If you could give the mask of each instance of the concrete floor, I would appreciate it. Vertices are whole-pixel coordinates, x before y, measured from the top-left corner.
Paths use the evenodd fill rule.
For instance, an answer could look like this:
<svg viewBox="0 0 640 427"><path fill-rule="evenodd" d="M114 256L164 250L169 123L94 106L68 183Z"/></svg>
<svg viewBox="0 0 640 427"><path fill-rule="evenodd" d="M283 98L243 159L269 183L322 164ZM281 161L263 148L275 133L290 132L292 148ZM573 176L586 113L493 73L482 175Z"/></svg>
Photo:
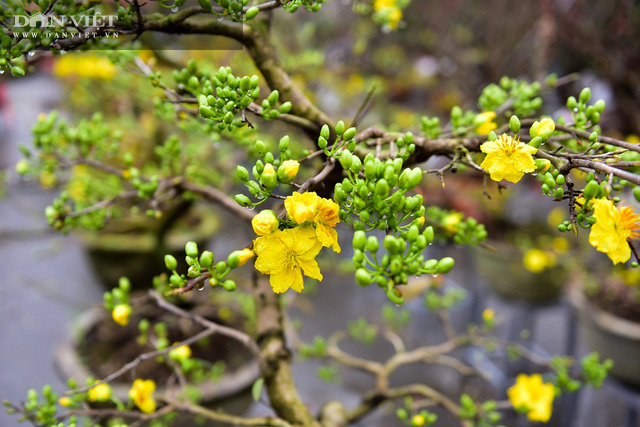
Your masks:
<svg viewBox="0 0 640 427"><path fill-rule="evenodd" d="M52 355L57 344L70 337L74 318L82 311L101 302L102 289L88 266L81 243L72 237L64 237L48 232L42 212L56 194L41 190L35 184L19 182L15 177L11 180L9 196L0 202L0 399L23 400L28 388L50 384L59 391L66 389L53 366ZM326 280L312 297L302 297L299 301L313 304L299 304L292 311L292 318L302 320L301 339L310 340L317 334L326 336L336 329L343 328L348 320L361 315L379 321L381 305L386 302L386 297L375 289L364 289L355 285L352 278L329 273ZM11 114L3 113L4 128L0 142L0 166L11 169L20 156L16 146L30 141L29 129L40 111L48 111L59 102L61 94L49 77L40 75L12 81L10 86ZM600 390L583 392L578 399L578 408L570 417L563 420L559 416L563 409L556 407L556 415L550 425L597 427L624 426L628 415L626 410L629 402L640 405L639 395L623 394L610 382ZM341 385L328 385L315 377L318 362L306 362L295 365L295 376L302 395L312 409L317 409L327 399L339 399L349 405L355 405L361 393L371 387L371 380L362 374L345 371ZM536 311L534 326L535 345L551 354L564 352L567 336L567 308L561 304ZM473 385L463 384L457 376L445 369L415 367L399 373L398 381L420 378L437 388L453 394ZM441 339L435 317L425 311L417 300L408 305L414 313L411 329L413 343L433 342ZM486 305L503 314L506 325L523 314L515 305L503 303L483 290L478 293ZM213 249L223 252L250 237L232 230L225 231L210 244ZM471 289L480 287L469 262L459 262L453 279ZM358 425L364 426L393 426L393 406L387 405ZM471 319L473 306L471 300L454 311L453 316L458 327L462 328ZM388 354L389 349L382 344L369 348L355 347L349 349L378 357ZM0 426L17 426L15 417L0 413ZM249 410L250 414L264 414L267 410L264 405L257 403ZM527 425L527 422L504 420L507 425ZM350 248L350 241L343 241L343 248ZM14 235L21 230L29 232L19 236ZM443 419L438 425L451 425ZM350 255L346 249L343 256ZM463 352L460 357L469 357Z"/></svg>

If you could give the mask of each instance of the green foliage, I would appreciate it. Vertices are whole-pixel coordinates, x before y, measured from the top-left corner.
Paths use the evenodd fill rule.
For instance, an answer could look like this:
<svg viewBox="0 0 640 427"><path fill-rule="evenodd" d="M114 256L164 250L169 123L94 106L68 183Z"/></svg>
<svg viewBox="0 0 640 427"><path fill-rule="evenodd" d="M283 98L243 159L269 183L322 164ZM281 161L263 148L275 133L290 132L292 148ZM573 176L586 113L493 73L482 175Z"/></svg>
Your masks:
<svg viewBox="0 0 640 427"><path fill-rule="evenodd" d="M373 324L368 323L366 319L362 317L358 317L357 319L348 323L348 331L351 338L357 341L368 345L373 344L377 336L378 330L377 326Z"/></svg>

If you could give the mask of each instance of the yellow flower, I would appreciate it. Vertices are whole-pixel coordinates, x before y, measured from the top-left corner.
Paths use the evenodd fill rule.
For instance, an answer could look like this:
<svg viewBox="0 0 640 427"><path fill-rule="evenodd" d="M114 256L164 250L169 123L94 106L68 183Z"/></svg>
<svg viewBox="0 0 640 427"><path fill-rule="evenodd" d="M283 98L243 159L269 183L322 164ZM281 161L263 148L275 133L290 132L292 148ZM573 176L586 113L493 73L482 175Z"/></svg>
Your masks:
<svg viewBox="0 0 640 427"><path fill-rule="evenodd" d="M254 216L251 222L254 231L256 235L261 236L268 234L278 229L279 223L277 218L275 214L272 210L264 210Z"/></svg>
<svg viewBox="0 0 640 427"><path fill-rule="evenodd" d="M290 218L297 224L301 224L313 220L316 214L318 201L319 198L315 192L308 192L302 193L295 192L291 196L287 197L284 203L287 212Z"/></svg>
<svg viewBox="0 0 640 427"><path fill-rule="evenodd" d="M542 378L539 374L534 374L530 376L523 374L519 374L514 385L508 389L508 397L514 408L527 410L527 416L531 421L546 422L550 419L553 407L553 403L555 392L553 384L543 383Z"/></svg>
<svg viewBox="0 0 640 427"><path fill-rule="evenodd" d="M285 183L289 183L293 181L297 174L300 166L299 162L295 160L285 160L278 169L278 177L281 182Z"/></svg>
<svg viewBox="0 0 640 427"><path fill-rule="evenodd" d="M536 148L523 143L506 134L502 134L496 141L487 141L481 145L481 151L487 154L481 165L482 168L489 172L492 180L497 181L506 180L513 183L517 183L525 173L535 172L536 168L532 155L538 152Z"/></svg>
<svg viewBox="0 0 640 427"><path fill-rule="evenodd" d="M129 392L129 396L142 412L147 413L153 413L156 408L156 402L152 395L157 387L153 380L148 380L136 379L133 384Z"/></svg>
<svg viewBox="0 0 640 427"><path fill-rule="evenodd" d="M377 12L387 8L395 7L397 3L397 0L375 0L374 3L374 10Z"/></svg>
<svg viewBox="0 0 640 427"><path fill-rule="evenodd" d="M495 318L495 313L493 309L488 308L483 311L482 316L483 320L488 321L489 321Z"/></svg>
<svg viewBox="0 0 640 427"><path fill-rule="evenodd" d="M556 264L556 259L555 254L537 249L531 249L526 251L523 258L523 264L525 268L529 271L533 273L539 273L543 271L547 268L552 267Z"/></svg>
<svg viewBox="0 0 640 427"><path fill-rule="evenodd" d="M497 128L497 124L493 121L496 117L496 113L492 111L489 111L478 114L474 119L474 123L476 127L476 132L481 135L486 135Z"/></svg>
<svg viewBox="0 0 640 427"><path fill-rule="evenodd" d="M555 123L552 119L548 118L544 118L539 122L535 121L531 127L531 133L534 138L539 136L545 138L545 139L550 137L552 133L555 129Z"/></svg>
<svg viewBox="0 0 640 427"><path fill-rule="evenodd" d="M58 58L53 68L53 74L58 77L76 76L106 80L110 80L114 78L117 72L117 68L107 57L89 54L83 55L70 55Z"/></svg>
<svg viewBox="0 0 640 427"><path fill-rule="evenodd" d="M310 225L281 231L279 230L269 235L260 237L254 241L254 249L258 257L254 267L263 274L270 275L270 283L275 293L282 293L291 288L300 293L304 286L302 272L307 276L319 280L323 278L315 258L323 246L317 239L315 230Z"/></svg>
<svg viewBox="0 0 640 427"><path fill-rule="evenodd" d="M87 391L87 395L89 402L104 402L108 401L111 397L112 392L111 387L108 383L104 383L95 386Z"/></svg>
<svg viewBox="0 0 640 427"><path fill-rule="evenodd" d="M333 228L340 222L339 217L339 205L332 200L321 198L319 198L317 205L317 213L315 216L314 221L316 225L316 234L319 241L326 247L331 247L335 252L339 253L341 249L338 243L338 236L337 231Z"/></svg>
<svg viewBox="0 0 640 427"><path fill-rule="evenodd" d="M425 416L419 415L421 414L417 414L412 417L411 422L413 426L422 426L424 425L426 421L424 417Z"/></svg>
<svg viewBox="0 0 640 427"><path fill-rule="evenodd" d="M629 246L628 239L640 239L640 217L631 207L615 207L613 201L605 198L601 199L596 199L592 201L594 212L593 216L597 221L591 228L589 239L589 243L599 251L607 254L614 264L629 261L631 254L631 250Z"/></svg>
<svg viewBox="0 0 640 427"><path fill-rule="evenodd" d="M190 358L192 353L191 348L187 345L182 345L178 347L173 349L169 352L169 357L174 360L185 360Z"/></svg>
<svg viewBox="0 0 640 427"><path fill-rule="evenodd" d="M41 186L46 189L48 189L52 188L56 185L57 181L57 178L55 174L51 172L45 170L40 173L39 177Z"/></svg>
<svg viewBox="0 0 640 427"><path fill-rule="evenodd" d="M73 402L70 397L64 396L59 398L58 402L61 406L66 407L70 407L73 403Z"/></svg>
<svg viewBox="0 0 640 427"><path fill-rule="evenodd" d="M112 311L112 316L114 321L120 325L125 327L128 323L131 312L131 307L127 304L117 304Z"/></svg>
<svg viewBox="0 0 640 427"><path fill-rule="evenodd" d="M394 8L389 8L387 14L387 18L388 20L387 25L390 29L395 30L397 29L399 24L402 19L403 14L401 9L400 9L396 7L392 7Z"/></svg>
<svg viewBox="0 0 640 427"><path fill-rule="evenodd" d="M254 251L248 248L243 248L245 249L240 250L238 256L239 254L239 262L238 266L242 266L244 265L255 256L255 255Z"/></svg>
<svg viewBox="0 0 640 427"><path fill-rule="evenodd" d="M454 212L456 213L451 213L445 216L442 221L442 225L445 230L450 233L453 234L457 233L459 228L458 226L463 217L463 214L459 212Z"/></svg>
<svg viewBox="0 0 640 427"><path fill-rule="evenodd" d="M552 243L552 247L555 252L561 254L567 252L569 249L569 243L567 239L561 237L557 237L553 239Z"/></svg>

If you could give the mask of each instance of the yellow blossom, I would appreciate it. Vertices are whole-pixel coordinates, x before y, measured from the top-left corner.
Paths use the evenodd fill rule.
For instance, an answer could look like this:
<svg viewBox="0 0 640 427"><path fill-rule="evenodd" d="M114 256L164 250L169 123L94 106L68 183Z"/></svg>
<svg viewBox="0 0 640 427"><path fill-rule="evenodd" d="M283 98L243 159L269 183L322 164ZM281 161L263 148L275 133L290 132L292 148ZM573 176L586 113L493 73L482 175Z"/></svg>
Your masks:
<svg viewBox="0 0 640 427"><path fill-rule="evenodd" d="M129 392L129 396L142 412L147 413L153 413L156 408L156 402L152 395L157 387L153 380L148 380L136 379L133 384Z"/></svg>
<svg viewBox="0 0 640 427"><path fill-rule="evenodd" d="M417 414L412 417L411 422L413 426L423 426L425 423L426 422L425 417L419 414Z"/></svg>
<svg viewBox="0 0 640 427"><path fill-rule="evenodd" d="M59 398L58 402L61 406L66 407L70 407L73 403L72 399L66 396L64 396Z"/></svg>
<svg viewBox="0 0 640 427"><path fill-rule="evenodd" d="M474 119L474 123L476 126L476 132L481 135L486 135L497 128L497 124L493 121L496 117L496 113L492 111L488 111L478 114Z"/></svg>
<svg viewBox="0 0 640 427"><path fill-rule="evenodd" d="M255 255L254 251L248 248L243 248L245 249L240 250L238 254L239 256L239 262L238 266L242 266L244 265L255 256Z"/></svg>
<svg viewBox="0 0 640 427"><path fill-rule="evenodd" d="M525 268L529 271L533 273L539 273L543 271L547 268L555 266L556 262L556 258L555 254L537 249L531 249L526 251L523 258L523 264Z"/></svg>
<svg viewBox="0 0 640 427"><path fill-rule="evenodd" d="M112 392L111 387L108 383L104 383L95 386L88 390L87 397L90 402L104 402L108 401L111 397Z"/></svg>
<svg viewBox="0 0 640 427"><path fill-rule="evenodd" d="M316 214L318 201L319 198L315 192L308 192L302 193L295 192L291 196L287 197L284 203L287 212L290 218L297 224L301 224L313 220Z"/></svg>
<svg viewBox="0 0 640 427"><path fill-rule="evenodd" d="M291 288L300 293L304 286L302 272L307 276L319 280L323 278L315 258L323 246L317 239L315 230L310 226L300 226L292 229L280 230L265 236L260 237L254 241L254 249L258 257L254 267L263 274L270 275L270 283L275 293L282 293Z"/></svg>
<svg viewBox="0 0 640 427"><path fill-rule="evenodd" d="M178 347L173 349L169 352L169 357L174 360L185 360L190 358L192 353L191 348L187 345L182 345Z"/></svg>
<svg viewBox="0 0 640 427"><path fill-rule="evenodd" d="M256 235L261 236L268 234L278 229L279 222L275 214L272 210L263 210L254 217L251 222L254 231Z"/></svg>
<svg viewBox="0 0 640 427"><path fill-rule="evenodd" d="M292 182L297 175L300 165L298 161L294 160L285 160L278 169L278 177L280 181L284 183L288 183Z"/></svg>
<svg viewBox="0 0 640 427"><path fill-rule="evenodd" d="M631 250L629 246L628 240L640 238L640 217L631 207L616 207L611 200L605 198L601 199L596 199L592 201L594 212L593 216L597 221L591 228L589 239L589 243L599 251L607 254L614 264L628 261L631 256Z"/></svg>
<svg viewBox="0 0 640 427"><path fill-rule="evenodd" d="M569 249L569 243L567 239L561 237L557 237L552 240L552 247L555 252L559 254L566 253Z"/></svg>
<svg viewBox="0 0 640 427"><path fill-rule="evenodd" d="M495 318L495 313L493 309L488 308L483 311L482 316L483 320L488 321L489 321Z"/></svg>
<svg viewBox="0 0 640 427"><path fill-rule="evenodd" d="M52 188L56 185L57 181L57 178L55 174L51 172L44 170L39 174L40 183L43 188L48 189Z"/></svg>
<svg viewBox="0 0 640 427"><path fill-rule="evenodd" d="M549 138L555 129L555 123L552 119L548 118L544 118L540 121L535 121L531 127L531 133L534 138L539 136L545 138Z"/></svg>
<svg viewBox="0 0 640 427"><path fill-rule="evenodd" d="M397 29L398 25L402 18L402 11L397 5L397 0L374 0L374 11L379 14L383 16L387 27L393 30Z"/></svg>
<svg viewBox="0 0 640 427"><path fill-rule="evenodd" d="M553 407L553 403L555 392L553 384L543 382L540 374L534 374L530 376L521 373L516 379L516 383L508 389L508 397L514 408L519 409L526 409L529 420L539 422L546 422L550 419Z"/></svg>
<svg viewBox="0 0 640 427"><path fill-rule="evenodd" d="M491 179L495 181L500 181L504 179L513 183L517 183L525 173L535 172L536 168L532 155L538 152L536 148L523 143L506 134L502 134L496 141L487 141L481 145L481 151L487 154L481 165L482 168L489 172Z"/></svg>
<svg viewBox="0 0 640 427"><path fill-rule="evenodd" d="M377 12L387 8L395 7L397 3L397 0L375 0L374 3L374 10Z"/></svg>
<svg viewBox="0 0 640 427"><path fill-rule="evenodd" d="M444 229L448 232L452 234L457 233L459 228L458 226L460 222L463 218L463 214L459 212L455 212L449 214L444 217L441 224Z"/></svg>
<svg viewBox="0 0 640 427"><path fill-rule="evenodd" d="M315 216L314 221L316 225L316 234L319 241L326 247L331 247L335 252L339 253L341 249L338 243L338 236L337 231L333 228L340 222L339 217L339 205L332 200L321 198L319 198L317 205L317 213Z"/></svg>
<svg viewBox="0 0 640 427"><path fill-rule="evenodd" d="M131 312L131 307L127 304L117 304L112 311L112 316L114 321L120 325L125 327L128 323Z"/></svg>
<svg viewBox="0 0 640 427"><path fill-rule="evenodd" d="M56 62L53 68L53 74L58 77L76 76L106 80L112 80L115 76L117 72L117 68L107 57L89 54L83 55L71 55L60 57Z"/></svg>

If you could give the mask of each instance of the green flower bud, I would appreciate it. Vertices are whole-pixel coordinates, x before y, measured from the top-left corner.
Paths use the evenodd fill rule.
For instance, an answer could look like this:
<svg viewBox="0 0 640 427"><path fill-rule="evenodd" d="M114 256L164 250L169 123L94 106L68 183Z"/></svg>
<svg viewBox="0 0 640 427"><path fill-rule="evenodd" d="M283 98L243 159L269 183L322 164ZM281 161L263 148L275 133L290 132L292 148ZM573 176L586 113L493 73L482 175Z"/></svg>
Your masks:
<svg viewBox="0 0 640 427"><path fill-rule="evenodd" d="M288 135L286 135L280 139L279 144L279 151L284 152L288 150L289 146L290 139Z"/></svg>
<svg viewBox="0 0 640 427"><path fill-rule="evenodd" d="M322 136L320 136L318 140L318 149L319 147L322 151L323 150L327 147L328 143L326 139Z"/></svg>
<svg viewBox="0 0 640 427"><path fill-rule="evenodd" d="M590 181L589 181L585 188L583 192L583 195L587 201L588 200L591 199L599 194L601 188L597 181L595 179Z"/></svg>
<svg viewBox="0 0 640 427"><path fill-rule="evenodd" d="M352 244L354 249L364 250L367 240L366 235L364 231L356 231L353 236Z"/></svg>
<svg viewBox="0 0 640 427"><path fill-rule="evenodd" d="M427 243L428 244L432 243L434 239L434 228L431 226L427 226L423 232L424 237L425 236Z"/></svg>
<svg viewBox="0 0 640 427"><path fill-rule="evenodd" d="M282 114L286 114L290 112L292 108L292 103L288 101L287 101L280 106L279 111Z"/></svg>
<svg viewBox="0 0 640 427"><path fill-rule="evenodd" d="M389 192L390 190L388 182L384 179L381 179L376 183L375 188L375 193L380 196L386 196Z"/></svg>
<svg viewBox="0 0 640 427"><path fill-rule="evenodd" d="M400 252L403 249L400 247L400 243L396 237L391 235L387 235L384 239L383 244L384 248L392 255Z"/></svg>
<svg viewBox="0 0 640 427"><path fill-rule="evenodd" d="M346 150L345 150L341 152L340 161L340 162L342 166L345 170L349 169L352 163L352 159L353 157L350 151Z"/></svg>
<svg viewBox="0 0 640 427"><path fill-rule="evenodd" d="M239 251L232 251L234 252L230 253L227 259L227 263L230 268L233 269L237 268L239 265L240 259L240 255Z"/></svg>
<svg viewBox="0 0 640 427"><path fill-rule="evenodd" d="M356 272L355 277L357 284L361 286L369 286L371 283L371 277L367 269L363 268L359 268Z"/></svg>
<svg viewBox="0 0 640 427"><path fill-rule="evenodd" d="M585 104L590 100L591 96L591 90L588 88L584 88L580 93L579 98L579 102L583 104Z"/></svg>
<svg viewBox="0 0 640 427"><path fill-rule="evenodd" d="M328 125L326 124L324 124L321 129L320 136L326 140L330 137L330 129Z"/></svg>
<svg viewBox="0 0 640 427"><path fill-rule="evenodd" d="M247 182L249 179L249 173L247 169L240 165L238 165L236 169L236 174L239 180L243 182Z"/></svg>
<svg viewBox="0 0 640 427"><path fill-rule="evenodd" d="M255 143L254 149L255 149L257 155L261 157L266 153L266 148L265 144L261 140L257 140Z"/></svg>
<svg viewBox="0 0 640 427"><path fill-rule="evenodd" d="M214 260L214 256L212 252L209 251L205 251L201 254L200 259L200 263L202 267L206 268L210 268L213 264Z"/></svg>
<svg viewBox="0 0 640 427"><path fill-rule="evenodd" d="M343 139L346 141L348 141L354 138L357 132L356 128L355 127L351 127L345 131L343 135Z"/></svg>
<svg viewBox="0 0 640 427"><path fill-rule="evenodd" d="M175 271L177 268L177 261L175 257L169 254L166 254L164 258L165 265L167 269L171 271Z"/></svg>
<svg viewBox="0 0 640 427"><path fill-rule="evenodd" d="M352 156L352 160L350 169L354 174L358 174L362 168L362 161L356 156Z"/></svg>
<svg viewBox="0 0 640 427"><path fill-rule="evenodd" d="M372 253L376 253L378 251L379 247L379 242L377 237L375 236L371 236L367 239L366 246L367 250Z"/></svg>
<svg viewBox="0 0 640 427"><path fill-rule="evenodd" d="M640 201L640 187L635 187L633 190L633 194L635 198L639 203Z"/></svg>
<svg viewBox="0 0 640 427"><path fill-rule="evenodd" d="M335 129L335 130L338 135L342 135L345 131L345 125L343 121L341 120L336 124Z"/></svg>
<svg viewBox="0 0 640 427"><path fill-rule="evenodd" d="M412 169L408 177L408 187L409 189L414 188L419 185L422 179L423 175L421 168L417 167L413 169Z"/></svg>
<svg viewBox="0 0 640 427"><path fill-rule="evenodd" d="M541 136L537 136L533 138L532 138L528 145L533 146L531 147L539 148L543 141L543 139Z"/></svg>
<svg viewBox="0 0 640 427"><path fill-rule="evenodd" d="M186 255L192 258L197 258L199 253L198 248L196 243L192 241L190 241L186 243L185 247L185 251Z"/></svg>
<svg viewBox="0 0 640 427"><path fill-rule="evenodd" d="M227 280L222 283L223 288L227 291L233 291L235 290L237 286L235 282L236 281L230 280Z"/></svg>
<svg viewBox="0 0 640 427"><path fill-rule="evenodd" d="M449 257L444 257L446 258L443 258L439 261L438 262L436 266L436 272L439 274L445 274L451 271L453 268L455 264L455 260L453 258Z"/></svg>
<svg viewBox="0 0 640 427"><path fill-rule="evenodd" d="M255 6L248 9L245 15L245 21L248 21L253 19L258 15L259 11L259 9ZM204 0L199 0L202 1Z"/></svg>
<svg viewBox="0 0 640 427"><path fill-rule="evenodd" d="M390 287L387 291L387 297L394 303L398 305L402 305L404 301L400 290L394 287Z"/></svg>
<svg viewBox="0 0 640 427"><path fill-rule="evenodd" d="M521 124L519 119L516 115L512 115L509 122L509 126L511 130L514 134L518 133L521 127Z"/></svg>
<svg viewBox="0 0 640 427"><path fill-rule="evenodd" d="M279 97L279 92L276 90L274 90L267 98L267 100L271 106L275 106L278 101Z"/></svg>
<svg viewBox="0 0 640 427"><path fill-rule="evenodd" d="M596 112L601 113L603 112L606 106L606 104L604 100L600 99L593 105L596 111Z"/></svg>
<svg viewBox="0 0 640 427"><path fill-rule="evenodd" d="M571 96L567 99L567 107L572 110L576 108L577 106L577 101L575 97Z"/></svg>
<svg viewBox="0 0 640 427"><path fill-rule="evenodd" d="M24 175L28 173L29 171L29 165L28 161L24 160L19 160L21 161L18 161L15 168L16 172L20 175Z"/></svg>
<svg viewBox="0 0 640 427"><path fill-rule="evenodd" d="M234 197L235 201L240 205L244 207L250 206L252 204L250 200L246 195L240 194L236 194Z"/></svg>

